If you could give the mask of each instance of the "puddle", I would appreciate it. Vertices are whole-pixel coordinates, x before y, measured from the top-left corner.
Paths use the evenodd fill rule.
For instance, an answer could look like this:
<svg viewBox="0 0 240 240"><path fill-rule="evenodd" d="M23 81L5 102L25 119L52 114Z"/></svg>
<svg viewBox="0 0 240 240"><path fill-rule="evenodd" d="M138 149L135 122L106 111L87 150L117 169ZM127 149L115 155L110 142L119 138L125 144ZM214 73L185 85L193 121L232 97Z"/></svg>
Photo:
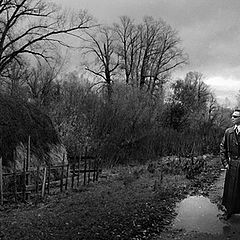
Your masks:
<svg viewBox="0 0 240 240"><path fill-rule="evenodd" d="M174 220L172 224L173 229L182 229L188 232L194 231L200 233L217 234L218 236L227 237L228 240L231 237L235 237L232 239L240 239L240 214L236 214L232 215L230 219L226 221L222 219L220 220L219 218L223 213L217 206L214 202L219 202L219 197L221 197L223 193L224 180L226 171L223 171L215 183L211 187L211 189L209 193L209 197L205 197L201 195L195 196L189 196L178 203L175 210L178 214Z"/></svg>
<svg viewBox="0 0 240 240"><path fill-rule="evenodd" d="M225 174L224 170L211 188L209 194L209 198L201 195L197 196L189 196L178 203L176 207L176 211L178 214L172 224L173 228L178 229L183 229L188 232L192 231L196 231L202 233L218 234L222 234L225 236L239 236L240 240L240 214L234 214L228 221L220 220L219 218L223 213L213 202L217 202L217 198L223 194L223 190ZM212 203L210 199L213 201Z"/></svg>
<svg viewBox="0 0 240 240"><path fill-rule="evenodd" d="M204 233L219 234L223 233L226 226L217 216L222 213L215 204L211 203L210 199L206 197L202 196L190 196L178 203L177 208L177 212L178 214L173 223L173 228L180 229L184 229L187 231L196 231Z"/></svg>

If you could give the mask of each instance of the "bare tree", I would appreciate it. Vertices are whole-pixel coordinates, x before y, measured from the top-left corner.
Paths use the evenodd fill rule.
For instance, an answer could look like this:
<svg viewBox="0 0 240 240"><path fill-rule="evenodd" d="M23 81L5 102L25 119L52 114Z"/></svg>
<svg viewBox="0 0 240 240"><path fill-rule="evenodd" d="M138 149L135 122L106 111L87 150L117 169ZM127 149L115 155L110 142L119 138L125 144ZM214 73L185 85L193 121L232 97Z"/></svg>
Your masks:
<svg viewBox="0 0 240 240"><path fill-rule="evenodd" d="M208 109L208 122L214 123L215 120L217 116L217 113L219 109L219 104L218 106L217 100L214 95L215 94L211 93L209 94Z"/></svg>
<svg viewBox="0 0 240 240"><path fill-rule="evenodd" d="M124 76L126 84L130 84L153 94L157 91L162 92L163 85L170 77L172 71L176 68L186 63L188 58L187 56L179 46L180 40L174 30L162 20L155 20L151 17L147 17L143 19L143 23L137 25L128 17L125 16L120 18L120 24L114 24L114 28L106 27L99 27L98 31L94 33L88 33L89 37L88 44L85 48L85 54L94 56L94 60L86 69L91 72L96 76L102 78L108 87L108 96L110 97L111 89L111 85L114 75L119 74L120 77ZM90 62L88 58L88 63Z"/></svg>
<svg viewBox="0 0 240 240"><path fill-rule="evenodd" d="M25 87L26 79L28 78L27 63L23 58L21 62L12 61L9 65L4 74L8 76L7 77L1 76L0 79L0 91L12 96L25 97L26 91Z"/></svg>
<svg viewBox="0 0 240 240"><path fill-rule="evenodd" d="M155 20L151 17L145 17L143 24L139 27L141 33L142 58L140 62L140 88L143 88L145 84L147 87L147 91L153 93L155 89L159 87L162 88L163 83L168 79L169 73L177 67L187 62L187 56L184 54L182 49L178 46L181 40L177 37L177 33L168 25L162 20Z"/></svg>
<svg viewBox="0 0 240 240"><path fill-rule="evenodd" d="M195 111L199 112L203 110L206 111L207 107L207 104L211 95L209 87L203 82L202 78L202 74L198 72L188 72L185 77L184 80L180 79L175 82L172 86L174 93L173 98L174 96L174 101L180 102L188 111L189 113Z"/></svg>
<svg viewBox="0 0 240 240"><path fill-rule="evenodd" d="M114 24L114 30L119 38L118 54L119 54L121 60L120 63L120 68L124 70L125 74L125 82L128 84L134 84L134 79L133 75L134 67L134 62L138 48L139 48L138 43L139 31L138 33L137 28L136 26L130 18L126 16L122 16L124 17L120 17L120 24Z"/></svg>
<svg viewBox="0 0 240 240"><path fill-rule="evenodd" d="M60 94L59 91L59 87L60 87L56 80L56 76L57 77L60 70L61 70L61 65L57 64L50 66L45 62L41 63L40 60L37 65L31 68L28 72L28 76L26 80L26 83L28 87L29 91L29 100L33 101L37 106L42 108L42 109L47 111L50 106L52 100L54 100L55 95Z"/></svg>
<svg viewBox="0 0 240 240"><path fill-rule="evenodd" d="M89 58L93 58L93 62L86 66L86 70L94 74L94 75L104 80L99 83L104 83L107 88L108 100L111 100L112 86L113 78L115 74L115 70L117 69L119 65L118 56L115 51L116 43L114 33L110 27L103 26L99 26L97 30L97 34L92 33L88 33L89 38L87 41L87 45L84 52Z"/></svg>
<svg viewBox="0 0 240 240"><path fill-rule="evenodd" d="M4 75L7 73L7 69L13 61L17 62L20 64L22 57L28 55L42 58L49 62L52 56L49 50L56 49L56 45L69 46L62 36L67 35L80 38L81 29L89 28L91 21L91 19L85 11L73 14L65 11L61 11L57 6L43 0L0 0L0 37L1 35L0 44L0 75Z"/></svg>
<svg viewBox="0 0 240 240"><path fill-rule="evenodd" d="M188 58L187 56L179 46L180 40L174 30L162 20L156 20L150 16L143 19L143 24L135 25L131 19L127 17L120 17L120 24L115 24L115 30L119 36L118 43L119 41L119 46L118 50L121 56L122 68L124 69L127 83L131 81L137 82L137 84L141 89L145 89L152 93L157 89L162 88L162 86L169 77L171 72L177 67L186 63Z"/></svg>

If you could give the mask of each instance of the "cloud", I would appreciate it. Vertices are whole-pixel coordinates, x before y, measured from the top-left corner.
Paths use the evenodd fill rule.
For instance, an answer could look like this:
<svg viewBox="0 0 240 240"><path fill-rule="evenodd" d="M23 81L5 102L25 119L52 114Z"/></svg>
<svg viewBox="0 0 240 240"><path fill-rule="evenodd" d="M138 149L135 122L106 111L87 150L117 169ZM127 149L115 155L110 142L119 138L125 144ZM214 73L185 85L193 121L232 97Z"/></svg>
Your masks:
<svg viewBox="0 0 240 240"><path fill-rule="evenodd" d="M214 87L224 88L226 90L233 89L231 90L235 89L236 91L240 90L240 86L238 81L232 78L230 78L226 79L220 76L215 76L217 77L212 77L208 78L204 81L205 83Z"/></svg>
<svg viewBox="0 0 240 240"><path fill-rule="evenodd" d="M239 15L240 9L240 0L113 0L52 0L57 3L61 3L65 6L82 9L88 9L90 13L102 23L112 23L118 21L120 15L127 15L139 22L145 16L152 16L157 19L161 18L177 30L182 41L182 45L189 57L190 65L186 66L181 71L186 73L189 71L199 71L207 78L210 85L216 90L216 95L229 97L240 88L240 19ZM221 86L220 82L224 83Z"/></svg>
<svg viewBox="0 0 240 240"><path fill-rule="evenodd" d="M236 105L236 97L240 89L240 86L239 81L233 78L224 78L220 76L216 76L214 77L206 78L204 81L205 83L211 87L211 88L215 93L219 102L222 103L224 102L227 97L231 102L233 107L235 103Z"/></svg>

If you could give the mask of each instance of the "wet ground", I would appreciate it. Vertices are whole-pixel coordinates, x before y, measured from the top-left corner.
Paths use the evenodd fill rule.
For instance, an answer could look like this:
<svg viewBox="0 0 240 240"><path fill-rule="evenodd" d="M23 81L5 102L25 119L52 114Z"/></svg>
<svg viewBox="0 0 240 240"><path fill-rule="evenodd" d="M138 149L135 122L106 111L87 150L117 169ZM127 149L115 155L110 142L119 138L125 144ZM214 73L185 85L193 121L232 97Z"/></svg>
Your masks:
<svg viewBox="0 0 240 240"><path fill-rule="evenodd" d="M215 234L218 233L222 233L225 224L218 218L219 212L218 208L215 204L211 203L210 199L206 197L202 196L189 196L178 204L177 208L178 214L173 223L173 229L184 229L189 232L190 231L195 231L207 233L211 233Z"/></svg>
<svg viewBox="0 0 240 240"><path fill-rule="evenodd" d="M223 216L223 212L221 209L221 197L223 192L223 188L225 175L225 171L222 171L222 173L216 182L212 185L208 197L202 195L188 196L176 205L176 209L177 215L168 230L156 239L164 239L168 240L177 239L189 240L196 239L200 240L201 239L207 240L212 239L220 240L221 239L236 239L240 240L240 215L233 215L228 221L224 220Z"/></svg>

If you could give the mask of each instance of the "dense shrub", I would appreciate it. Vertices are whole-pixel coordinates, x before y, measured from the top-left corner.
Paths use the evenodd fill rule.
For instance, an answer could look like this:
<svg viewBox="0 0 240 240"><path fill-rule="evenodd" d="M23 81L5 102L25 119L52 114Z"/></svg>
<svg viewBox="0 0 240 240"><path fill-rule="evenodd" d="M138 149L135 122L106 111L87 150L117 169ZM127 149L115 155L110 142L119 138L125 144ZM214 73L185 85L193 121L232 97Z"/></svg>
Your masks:
<svg viewBox="0 0 240 240"><path fill-rule="evenodd" d="M130 86L122 84L115 84L113 88L112 98L110 102L106 101L104 97L93 89L90 88L88 83L82 84L76 80L62 83L62 95L61 100L55 103L51 114L62 139L68 150L69 154L74 154L74 152L84 153L86 149L89 153L100 156L106 165L122 164L126 164L132 161L136 161L141 162L161 156L168 155L188 156L193 155L199 155L207 153L218 153L219 149L219 145L224 129L202 113L194 112L189 115L186 111L182 111L181 105L174 105L173 109L170 102L164 103L161 98L154 98L150 95Z"/></svg>

